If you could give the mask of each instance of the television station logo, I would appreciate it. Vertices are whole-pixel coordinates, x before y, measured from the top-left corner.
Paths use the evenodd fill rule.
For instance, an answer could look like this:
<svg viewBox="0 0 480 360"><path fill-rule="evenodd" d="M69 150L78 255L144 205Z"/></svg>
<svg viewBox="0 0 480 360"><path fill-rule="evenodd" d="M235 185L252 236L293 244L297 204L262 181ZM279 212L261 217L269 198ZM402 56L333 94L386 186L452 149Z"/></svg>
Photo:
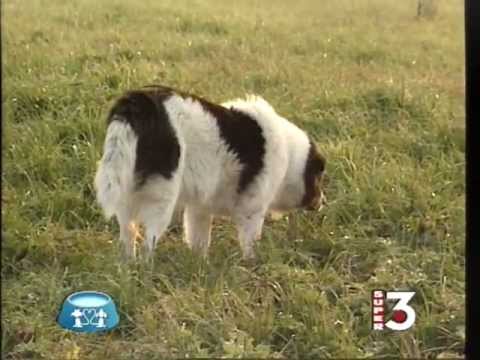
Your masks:
<svg viewBox="0 0 480 360"><path fill-rule="evenodd" d="M416 315L415 311L409 304L416 292L408 291L395 291L373 290L372 293L372 326L373 330L382 331L386 328L395 331L401 331L406 330L412 327L415 321ZM391 311L391 318L386 322L386 313L390 312L388 303L392 303L396 302Z"/></svg>

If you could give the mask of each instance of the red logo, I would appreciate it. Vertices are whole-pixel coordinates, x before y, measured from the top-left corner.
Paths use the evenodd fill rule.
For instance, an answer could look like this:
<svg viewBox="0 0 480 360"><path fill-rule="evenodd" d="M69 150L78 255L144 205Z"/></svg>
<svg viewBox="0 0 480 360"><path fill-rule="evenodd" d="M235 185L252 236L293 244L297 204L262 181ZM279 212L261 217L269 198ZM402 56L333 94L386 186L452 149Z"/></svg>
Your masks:
<svg viewBox="0 0 480 360"><path fill-rule="evenodd" d="M372 330L383 330L386 328L396 331L408 330L414 324L416 316L414 309L410 306L408 304L415 294L415 292L407 291L394 291L374 290L372 293ZM397 300L397 301L392 310L393 310L390 320L386 321L386 314L385 314L387 307L385 303Z"/></svg>

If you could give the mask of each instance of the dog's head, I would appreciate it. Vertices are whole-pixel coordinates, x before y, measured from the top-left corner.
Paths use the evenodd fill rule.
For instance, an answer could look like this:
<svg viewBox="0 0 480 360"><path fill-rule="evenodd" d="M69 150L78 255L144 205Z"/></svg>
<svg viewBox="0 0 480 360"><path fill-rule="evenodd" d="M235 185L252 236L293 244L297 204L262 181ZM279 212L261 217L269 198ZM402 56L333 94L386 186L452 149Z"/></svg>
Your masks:
<svg viewBox="0 0 480 360"><path fill-rule="evenodd" d="M302 140L302 145L296 147L296 153L291 156L292 165L290 166L281 189L278 193L271 207L272 211L283 213L296 208L302 208L308 210L315 210L319 211L326 203L326 197L324 193L325 181L326 176L325 172L326 162L325 157L321 155L316 146L313 142L307 140L305 144Z"/></svg>
<svg viewBox="0 0 480 360"><path fill-rule="evenodd" d="M325 157L320 154L315 144L310 139L308 154L305 162L305 166L303 175L304 189L304 193L300 206L308 210L320 210L326 203L326 197L324 193L324 184L326 161Z"/></svg>

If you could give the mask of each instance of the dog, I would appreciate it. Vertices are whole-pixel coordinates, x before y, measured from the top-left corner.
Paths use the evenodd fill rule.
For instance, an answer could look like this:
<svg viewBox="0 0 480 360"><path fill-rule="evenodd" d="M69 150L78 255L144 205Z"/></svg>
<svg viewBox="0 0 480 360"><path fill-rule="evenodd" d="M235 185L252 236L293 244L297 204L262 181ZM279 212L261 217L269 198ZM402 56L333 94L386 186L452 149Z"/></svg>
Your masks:
<svg viewBox="0 0 480 360"><path fill-rule="evenodd" d="M135 238L131 230L132 223L144 226L144 249L147 259L151 257L157 243L168 227L174 211L183 211L184 240L194 251L206 257L211 237L212 216L230 216L236 225L243 258L248 259L254 258L254 242L260 238L265 217L270 212L284 212L297 208L319 211L326 201L322 185L326 162L314 143L304 131L278 114L268 102L261 97L252 95L218 105L200 97L160 85L151 85L124 93L113 105L108 116L104 151L95 176L96 197L107 219L115 215L118 222L123 253L127 258L135 258Z"/></svg>

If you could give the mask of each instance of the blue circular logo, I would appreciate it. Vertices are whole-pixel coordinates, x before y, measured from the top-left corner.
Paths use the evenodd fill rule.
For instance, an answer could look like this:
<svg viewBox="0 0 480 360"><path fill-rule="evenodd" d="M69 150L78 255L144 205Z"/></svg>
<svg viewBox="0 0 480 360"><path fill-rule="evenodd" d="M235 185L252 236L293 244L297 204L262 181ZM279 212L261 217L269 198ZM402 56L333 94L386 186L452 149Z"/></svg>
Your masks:
<svg viewBox="0 0 480 360"><path fill-rule="evenodd" d="M64 301L57 319L58 324L65 329L73 331L91 333L101 331L111 330L117 326L119 322L119 317L114 303L111 297L105 293L94 291L83 291L76 292L68 296Z"/></svg>

